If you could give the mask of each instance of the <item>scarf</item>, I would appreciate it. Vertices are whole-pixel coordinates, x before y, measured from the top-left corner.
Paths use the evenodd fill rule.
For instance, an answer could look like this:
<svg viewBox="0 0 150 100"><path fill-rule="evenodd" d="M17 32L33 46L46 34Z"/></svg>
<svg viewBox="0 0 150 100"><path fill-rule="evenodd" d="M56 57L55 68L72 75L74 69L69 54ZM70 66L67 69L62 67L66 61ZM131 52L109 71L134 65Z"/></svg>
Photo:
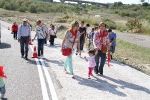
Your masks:
<svg viewBox="0 0 150 100"><path fill-rule="evenodd" d="M75 32L72 30L69 31L71 32L73 36L77 36L76 35L78 31L76 30Z"/></svg>

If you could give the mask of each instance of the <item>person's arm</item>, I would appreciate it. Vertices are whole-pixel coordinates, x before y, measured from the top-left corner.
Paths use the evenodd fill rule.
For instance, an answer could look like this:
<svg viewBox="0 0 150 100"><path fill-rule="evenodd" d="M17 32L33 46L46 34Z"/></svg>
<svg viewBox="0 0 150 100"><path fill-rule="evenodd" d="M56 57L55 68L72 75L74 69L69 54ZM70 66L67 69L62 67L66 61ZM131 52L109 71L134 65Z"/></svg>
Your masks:
<svg viewBox="0 0 150 100"><path fill-rule="evenodd" d="M31 41L31 30L29 25L29 41Z"/></svg>
<svg viewBox="0 0 150 100"><path fill-rule="evenodd" d="M17 35L18 39L18 42L20 42L21 34L21 26L19 26L18 33L18 37Z"/></svg>
<svg viewBox="0 0 150 100"><path fill-rule="evenodd" d="M77 43L78 48L78 52L80 52L80 36Z"/></svg>
<svg viewBox="0 0 150 100"><path fill-rule="evenodd" d="M97 50L98 49L96 45L96 35L94 34L93 44L95 49Z"/></svg>
<svg viewBox="0 0 150 100"><path fill-rule="evenodd" d="M61 52L64 46L64 44L68 37L67 36L66 34L62 42L61 50Z"/></svg>
<svg viewBox="0 0 150 100"><path fill-rule="evenodd" d="M106 43L108 51L109 53L110 49L110 42L109 38L107 38Z"/></svg>
<svg viewBox="0 0 150 100"><path fill-rule="evenodd" d="M84 56L84 58L86 61L87 63L88 61L88 60L86 56Z"/></svg>
<svg viewBox="0 0 150 100"><path fill-rule="evenodd" d="M31 40L34 41L37 36L38 32L36 27L36 33L33 39Z"/></svg>

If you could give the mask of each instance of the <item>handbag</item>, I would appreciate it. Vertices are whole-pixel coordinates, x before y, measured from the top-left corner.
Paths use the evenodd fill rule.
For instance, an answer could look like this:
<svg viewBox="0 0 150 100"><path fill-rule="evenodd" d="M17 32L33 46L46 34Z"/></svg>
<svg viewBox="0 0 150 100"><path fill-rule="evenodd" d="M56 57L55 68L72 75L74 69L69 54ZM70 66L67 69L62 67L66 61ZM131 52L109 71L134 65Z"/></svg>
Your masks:
<svg viewBox="0 0 150 100"><path fill-rule="evenodd" d="M72 49L74 45L76 37L76 34L72 44L72 48L66 48L62 49L62 55L65 56L70 56L72 53Z"/></svg>
<svg viewBox="0 0 150 100"><path fill-rule="evenodd" d="M102 45L101 53L102 51L102 53L106 53L107 51L107 46L106 45Z"/></svg>

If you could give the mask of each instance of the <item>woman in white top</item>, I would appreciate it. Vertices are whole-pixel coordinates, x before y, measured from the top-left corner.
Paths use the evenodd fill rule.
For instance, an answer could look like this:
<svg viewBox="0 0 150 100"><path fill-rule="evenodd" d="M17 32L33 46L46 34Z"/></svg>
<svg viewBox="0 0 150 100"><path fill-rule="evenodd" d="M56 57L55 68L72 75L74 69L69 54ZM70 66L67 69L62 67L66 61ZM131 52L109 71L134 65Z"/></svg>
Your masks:
<svg viewBox="0 0 150 100"><path fill-rule="evenodd" d="M41 20L38 20L37 23L36 29L36 33L34 39L31 40L34 41L37 36L38 48L38 57L43 56L43 46L45 42L46 38L47 35L48 37L48 30L45 29L47 29L46 26L47 25L42 24Z"/></svg>
<svg viewBox="0 0 150 100"><path fill-rule="evenodd" d="M54 41L56 36L56 32L55 27L53 24L49 30L50 36L50 42L49 40L50 44L50 45L54 45Z"/></svg>
<svg viewBox="0 0 150 100"><path fill-rule="evenodd" d="M72 76L72 78L74 78L73 73L72 58L72 56L75 50L77 45L78 45L78 49L80 50L80 32L78 31L79 25L80 24L76 21L72 23L72 25L71 29L67 31L64 40L63 38L62 47L61 49L66 48L71 48L72 50L72 54L71 55L66 57L66 60L64 64L64 69L67 73L66 69L67 71L67 67L69 67L70 73ZM73 43L75 37L75 40L73 48L72 47Z"/></svg>

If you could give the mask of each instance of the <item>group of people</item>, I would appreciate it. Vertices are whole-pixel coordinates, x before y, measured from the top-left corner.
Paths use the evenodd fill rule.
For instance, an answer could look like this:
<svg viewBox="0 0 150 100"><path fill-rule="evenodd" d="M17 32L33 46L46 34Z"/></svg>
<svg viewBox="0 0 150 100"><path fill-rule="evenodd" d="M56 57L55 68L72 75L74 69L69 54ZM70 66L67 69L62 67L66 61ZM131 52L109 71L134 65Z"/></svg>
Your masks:
<svg viewBox="0 0 150 100"><path fill-rule="evenodd" d="M88 66L89 70L88 73L88 77L90 80L90 76L94 74L92 74L93 69L95 73L97 76L100 72L100 75L103 75L103 69L106 59L106 53L110 53L112 59L112 55L115 51L116 41L116 33L112 32L112 29L108 29L107 31L107 26L104 22L100 23L98 27L92 28L91 32L89 34L85 33L88 31L86 29L91 25L87 24L84 28L84 24L83 20L81 23L81 27L79 27L79 23L76 21L72 23L71 28L66 33L62 43L61 50L63 53L63 49L70 48L72 49L72 54L66 57L66 59L64 63L64 70L67 74L67 67L69 67L70 73L72 76L73 79L74 77L72 61L72 56L76 50L76 55L80 54L79 55L81 58L81 53L83 49L86 39L88 40L88 51L89 57L84 57L85 60L88 61ZM92 48L89 47L92 45ZM98 59L102 58L101 59L101 60Z"/></svg>
<svg viewBox="0 0 150 100"><path fill-rule="evenodd" d="M67 73L67 67L69 67L70 72L73 76L74 77L73 73L72 56L74 52L81 57L81 54L83 50L86 40L88 41L88 49L89 57L84 57L85 60L89 62L89 79L92 71L93 69L95 73L96 74L100 73L100 75L103 75L103 69L106 59L106 52L111 53L111 57L112 59L112 55L115 51L116 41L116 34L110 29L107 30L107 25L104 23L100 23L100 25L91 29L91 32L87 33L87 28L91 25L87 24L84 27L84 21L81 22L81 25L78 24L80 23L76 21L71 25L71 29L67 31L63 40L61 50L63 51L64 48L71 48L72 50L72 54L66 57L66 59L64 63L64 69ZM56 27L52 24L50 24L50 28L49 28L44 24L43 24L41 20L37 20L36 25L37 23L36 29L36 33L33 39L31 39L31 28L29 24L28 23L27 19L23 19L23 24L19 26L18 31L17 30L17 26L15 22L14 25L12 27L14 33L14 37L15 39L18 38L18 42L20 42L21 50L21 57L24 57L25 54L25 59L28 59L28 42L30 41L34 41L37 36L38 51L38 55L39 59L42 55L43 57L44 50L43 52L44 47L44 43L47 44L47 40L49 40L51 46L52 45L53 46L54 45L54 41L56 37L57 31ZM101 61L99 60L101 57ZM25 47L25 52L24 50Z"/></svg>
<svg viewBox="0 0 150 100"><path fill-rule="evenodd" d="M54 41L57 36L56 35L57 31L56 27L52 24L51 23L49 28L44 24L43 24L41 20L37 20L36 25L36 33L33 39L31 39L31 33L32 27L29 23L27 19L23 19L23 24L21 24L18 28L18 24L17 26L16 21L12 26L12 31L14 39L18 39L18 42L20 42L21 54L22 59L24 56L27 61L28 57L28 49L29 51L28 45L29 41L32 41L33 42L37 36L37 42L38 52L38 56L39 58L43 56L44 43L45 44L47 45L47 40L49 40L50 44L51 45L53 46L54 45Z"/></svg>

